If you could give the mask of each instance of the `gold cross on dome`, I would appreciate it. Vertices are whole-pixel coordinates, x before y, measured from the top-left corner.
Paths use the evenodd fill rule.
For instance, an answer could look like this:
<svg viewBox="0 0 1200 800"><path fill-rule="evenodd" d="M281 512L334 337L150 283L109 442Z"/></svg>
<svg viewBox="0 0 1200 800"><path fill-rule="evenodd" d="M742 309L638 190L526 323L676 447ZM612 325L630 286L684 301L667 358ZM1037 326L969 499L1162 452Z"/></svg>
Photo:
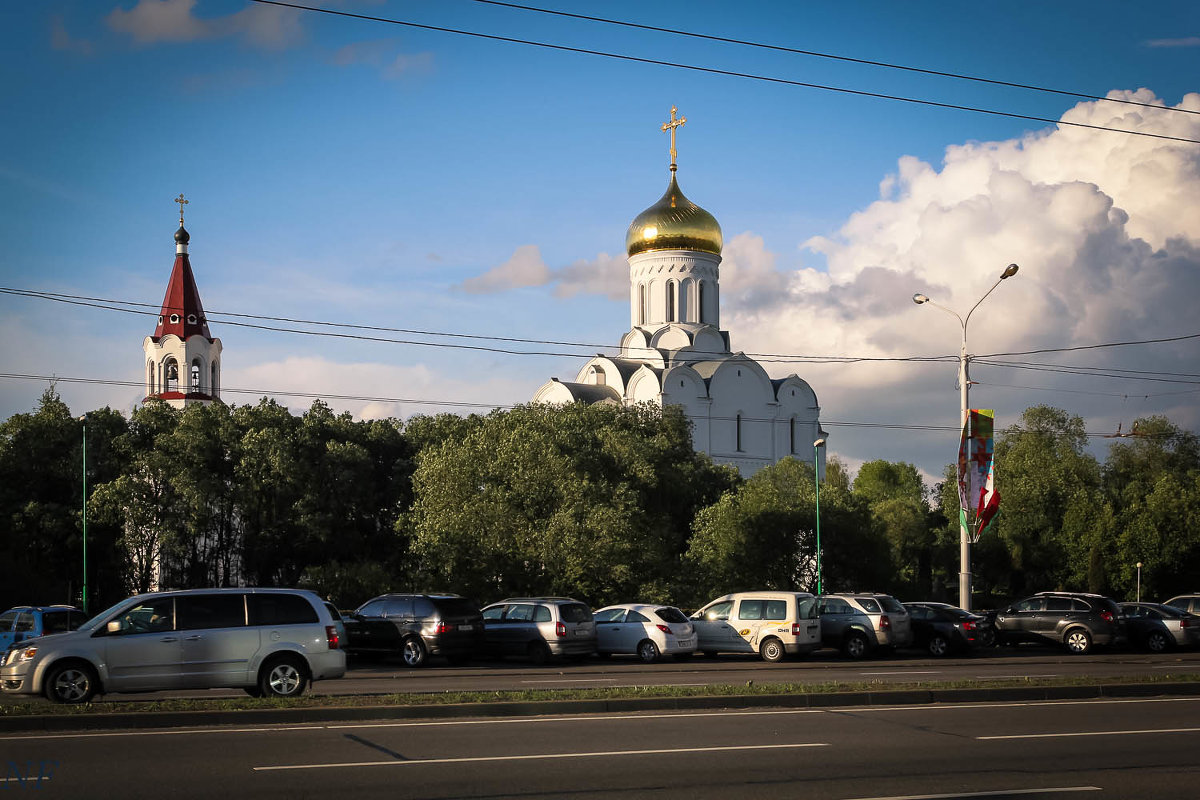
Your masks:
<svg viewBox="0 0 1200 800"><path fill-rule="evenodd" d="M188 200L184 199L184 195L182 193L173 201L180 205L180 225L182 226L184 222L184 206L190 202Z"/></svg>
<svg viewBox="0 0 1200 800"><path fill-rule="evenodd" d="M671 121L661 124L661 130L665 132L669 130L671 139L670 152L671 161L670 168L673 172L677 168L676 161L677 156L676 145L676 129L686 123L686 117L681 117L676 120L677 107L673 105L670 112L671 116Z"/></svg>

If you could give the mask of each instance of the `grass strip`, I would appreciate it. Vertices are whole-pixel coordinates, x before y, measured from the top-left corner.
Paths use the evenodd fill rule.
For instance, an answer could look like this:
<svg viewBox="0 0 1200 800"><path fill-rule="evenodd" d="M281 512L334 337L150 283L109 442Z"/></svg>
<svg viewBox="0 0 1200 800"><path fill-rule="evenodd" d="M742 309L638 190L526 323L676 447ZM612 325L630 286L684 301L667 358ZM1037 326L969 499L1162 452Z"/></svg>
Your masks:
<svg viewBox="0 0 1200 800"><path fill-rule="evenodd" d="M1144 685L1200 682L1200 673L1168 673L1150 675L1037 677L982 680L890 682L880 681L805 683L762 683L752 680L743 683L677 687L669 686L642 686L595 688L543 689L474 692L402 693L366 695L306 695L293 699L243 698L190 698L67 705L50 705L42 701L22 700L0 705L0 717L201 711L221 711L290 708L331 708L413 706L583 700L606 700L674 697L715 697L722 696L832 694L844 692L1004 688L1023 687L1086 686L1131 684Z"/></svg>

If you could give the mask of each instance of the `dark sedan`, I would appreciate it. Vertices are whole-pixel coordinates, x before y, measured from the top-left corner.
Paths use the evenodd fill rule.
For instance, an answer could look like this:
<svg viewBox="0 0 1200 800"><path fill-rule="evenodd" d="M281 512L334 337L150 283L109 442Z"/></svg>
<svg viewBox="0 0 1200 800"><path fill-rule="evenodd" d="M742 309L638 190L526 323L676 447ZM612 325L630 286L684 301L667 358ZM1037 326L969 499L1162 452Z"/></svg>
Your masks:
<svg viewBox="0 0 1200 800"><path fill-rule="evenodd" d="M914 646L922 648L934 657L942 657L953 651L969 651L979 647L991 646L994 642L994 631L991 621L984 617L944 603L930 602L912 602L903 604L909 611L914 638Z"/></svg>
<svg viewBox="0 0 1200 800"><path fill-rule="evenodd" d="M1189 647L1200 643L1200 617L1166 605L1151 603L1123 603L1121 609L1126 618L1126 626L1129 640L1135 645L1159 654L1174 647Z"/></svg>

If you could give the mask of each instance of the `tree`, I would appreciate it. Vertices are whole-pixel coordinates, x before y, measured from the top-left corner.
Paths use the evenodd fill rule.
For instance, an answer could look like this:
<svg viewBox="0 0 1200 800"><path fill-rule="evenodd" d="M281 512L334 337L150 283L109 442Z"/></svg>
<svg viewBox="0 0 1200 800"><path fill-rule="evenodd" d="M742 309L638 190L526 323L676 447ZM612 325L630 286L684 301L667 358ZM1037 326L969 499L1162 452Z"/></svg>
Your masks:
<svg viewBox="0 0 1200 800"><path fill-rule="evenodd" d="M896 571L894 588L909 596L932 597L933 548L940 516L932 514L927 501L927 490L915 466L902 462L895 463L877 460L864 463L853 481L853 494L866 503L873 520L889 543L892 562Z"/></svg>
<svg viewBox="0 0 1200 800"><path fill-rule="evenodd" d="M686 421L678 409L574 405L559 407L531 405L472 418L461 435L444 438L420 451L414 479L414 503L405 523L413 536L413 552L423 562L428 581L437 588L455 590L484 600L508 594L569 594L594 603L632 598L662 600L678 578L680 559L692 515L698 507L712 501L734 479L728 470L717 467L692 449Z"/></svg>

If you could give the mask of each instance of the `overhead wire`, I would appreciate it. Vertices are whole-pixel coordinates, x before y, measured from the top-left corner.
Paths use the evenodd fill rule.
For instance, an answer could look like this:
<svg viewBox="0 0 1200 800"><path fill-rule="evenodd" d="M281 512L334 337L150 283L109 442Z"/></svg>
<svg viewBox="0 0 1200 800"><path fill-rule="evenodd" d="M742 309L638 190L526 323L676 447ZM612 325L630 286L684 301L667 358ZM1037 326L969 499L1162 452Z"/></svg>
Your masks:
<svg viewBox="0 0 1200 800"><path fill-rule="evenodd" d="M413 22L275 0L251 0L256 3L335 16L521 45L684 70L851 95L1008 118L1196 144L1200 144L1199 139L1085 123L911 97L788 79L737 71L570 46L540 41Z"/></svg>
<svg viewBox="0 0 1200 800"><path fill-rule="evenodd" d="M1109 102L1126 105L1200 115L1200 111L1132 100L977 76L861 58L702 33L590 15L580 14L495 0L470 0L476 3L623 27L754 48L927 75L1090 100Z"/></svg>

